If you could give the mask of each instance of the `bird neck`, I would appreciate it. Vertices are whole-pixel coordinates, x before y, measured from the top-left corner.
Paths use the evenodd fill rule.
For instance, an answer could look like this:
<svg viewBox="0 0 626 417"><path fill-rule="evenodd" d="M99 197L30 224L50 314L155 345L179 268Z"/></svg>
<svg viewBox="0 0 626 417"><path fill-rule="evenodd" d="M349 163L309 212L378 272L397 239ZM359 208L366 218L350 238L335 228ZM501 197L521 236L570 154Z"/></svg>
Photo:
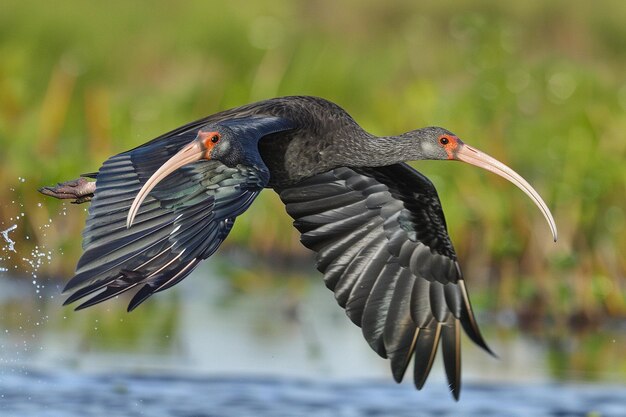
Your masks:
<svg viewBox="0 0 626 417"><path fill-rule="evenodd" d="M357 137L352 139L348 147L343 146L337 150L338 159L341 164L347 166L364 166L373 167L390 165L406 161L426 159L427 150L423 149L423 142L411 132L396 136L383 136L379 137L363 131Z"/></svg>

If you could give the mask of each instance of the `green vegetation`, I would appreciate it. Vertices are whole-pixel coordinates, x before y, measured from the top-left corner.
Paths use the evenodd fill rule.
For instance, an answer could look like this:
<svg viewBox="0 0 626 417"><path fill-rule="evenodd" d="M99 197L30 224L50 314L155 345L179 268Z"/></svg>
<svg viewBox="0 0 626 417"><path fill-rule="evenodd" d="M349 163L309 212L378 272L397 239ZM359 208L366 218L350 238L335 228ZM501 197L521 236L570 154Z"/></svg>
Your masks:
<svg viewBox="0 0 626 417"><path fill-rule="evenodd" d="M462 164L423 162L418 167L437 184L451 231L476 303L489 308L512 308L522 314L532 312L565 323L569 317L626 316L626 53L626 3L619 1L574 2L533 0L522 2L477 1L452 3L401 1L397 2L316 0L312 1L207 2L198 0L181 3L159 0L148 3L120 1L94 2L71 0L40 2L4 0L0 12L0 231L15 223L20 226L11 235L22 254L41 244L55 252L51 264L40 270L40 275L69 276L79 255L85 206L66 206L37 194L36 188L95 171L106 157L133 147L186 122L220 110L271 96L302 94L320 95L343 105L366 129L379 134L392 134L427 125L441 125L514 168L539 190L553 210L560 232L558 244L553 244L541 214L519 190L497 177ZM282 259L307 256L277 198L268 191L238 222L228 245L243 245L257 254ZM259 285L250 276L236 279L238 287ZM280 275L267 266L258 281ZM22 263L20 253L2 262Z"/></svg>

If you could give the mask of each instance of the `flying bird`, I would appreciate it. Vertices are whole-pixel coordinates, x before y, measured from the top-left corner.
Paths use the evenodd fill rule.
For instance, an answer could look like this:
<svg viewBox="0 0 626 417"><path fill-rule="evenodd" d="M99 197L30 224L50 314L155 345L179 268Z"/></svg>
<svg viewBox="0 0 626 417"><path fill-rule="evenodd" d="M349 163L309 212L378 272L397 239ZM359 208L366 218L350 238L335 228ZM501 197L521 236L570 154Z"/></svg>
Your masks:
<svg viewBox="0 0 626 417"><path fill-rule="evenodd" d="M79 179L40 189L45 195L91 202L83 236L83 253L65 290L72 292L65 304L87 298L77 309L88 307L130 290L137 290L127 309L132 310L149 297L176 284L216 251L232 228L236 217L245 211L264 188L271 188L278 193L301 236L302 245L316 252L316 266L351 321L361 328L368 345L379 355L390 360L393 378L400 383L413 357L414 384L421 390L429 373L440 343L445 370L453 398L458 399L461 386L460 327L476 344L491 353L480 332L453 245L450 240L438 195L431 181L405 162L420 160L458 160L484 168L511 181L533 200L546 218L556 242L557 232L553 216L537 192L519 175L504 164L464 143L453 133L440 127L426 127L395 136L377 137L365 131L344 109L326 99L304 96L292 96L266 100L231 109L197 120L106 160L98 172Z"/></svg>

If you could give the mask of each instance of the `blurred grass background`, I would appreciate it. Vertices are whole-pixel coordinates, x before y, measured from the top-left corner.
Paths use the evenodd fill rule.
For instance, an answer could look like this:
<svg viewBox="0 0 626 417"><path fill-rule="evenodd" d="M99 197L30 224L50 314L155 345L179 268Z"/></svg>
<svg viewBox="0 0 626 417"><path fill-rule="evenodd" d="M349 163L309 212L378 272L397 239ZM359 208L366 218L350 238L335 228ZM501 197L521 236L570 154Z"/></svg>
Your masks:
<svg viewBox="0 0 626 417"><path fill-rule="evenodd" d="M20 221L20 227L11 234L23 251L43 245L59 253L39 275L69 278L80 254L80 233L84 223L84 206L67 206L39 195L35 189L95 171L108 156L127 150L180 125L223 109L274 96L297 94L318 95L339 103L373 134L394 134L428 125L441 125L515 169L533 184L552 208L559 230L559 242L554 244L541 214L517 188L493 175L462 164L423 162L416 166L436 183L475 304L484 309L513 309L528 326L545 317L564 325L594 323L601 317L626 317L626 1L429 2L333 1L329 0L232 2L156 0L148 3L113 0L106 2L63 0L55 2L4 0L0 9L0 230ZM241 247L253 255L252 267L230 268L234 287L245 292L300 275L294 266L308 256L275 194L267 191L239 221L227 243L232 250ZM19 254L4 260L16 267L22 262Z"/></svg>

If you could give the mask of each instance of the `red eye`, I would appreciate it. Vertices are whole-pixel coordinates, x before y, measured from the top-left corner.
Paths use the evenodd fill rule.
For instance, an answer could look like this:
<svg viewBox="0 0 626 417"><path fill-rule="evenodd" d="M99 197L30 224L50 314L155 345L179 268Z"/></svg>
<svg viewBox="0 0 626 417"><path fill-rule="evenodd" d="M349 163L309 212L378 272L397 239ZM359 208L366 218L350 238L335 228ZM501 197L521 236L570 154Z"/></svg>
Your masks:
<svg viewBox="0 0 626 417"><path fill-rule="evenodd" d="M215 131L199 131L197 138L201 143L204 148L202 149L211 149L221 140L221 136L219 132Z"/></svg>
<svg viewBox="0 0 626 417"><path fill-rule="evenodd" d="M446 137L441 137L439 140L442 145L447 145L449 143L449 139Z"/></svg>

